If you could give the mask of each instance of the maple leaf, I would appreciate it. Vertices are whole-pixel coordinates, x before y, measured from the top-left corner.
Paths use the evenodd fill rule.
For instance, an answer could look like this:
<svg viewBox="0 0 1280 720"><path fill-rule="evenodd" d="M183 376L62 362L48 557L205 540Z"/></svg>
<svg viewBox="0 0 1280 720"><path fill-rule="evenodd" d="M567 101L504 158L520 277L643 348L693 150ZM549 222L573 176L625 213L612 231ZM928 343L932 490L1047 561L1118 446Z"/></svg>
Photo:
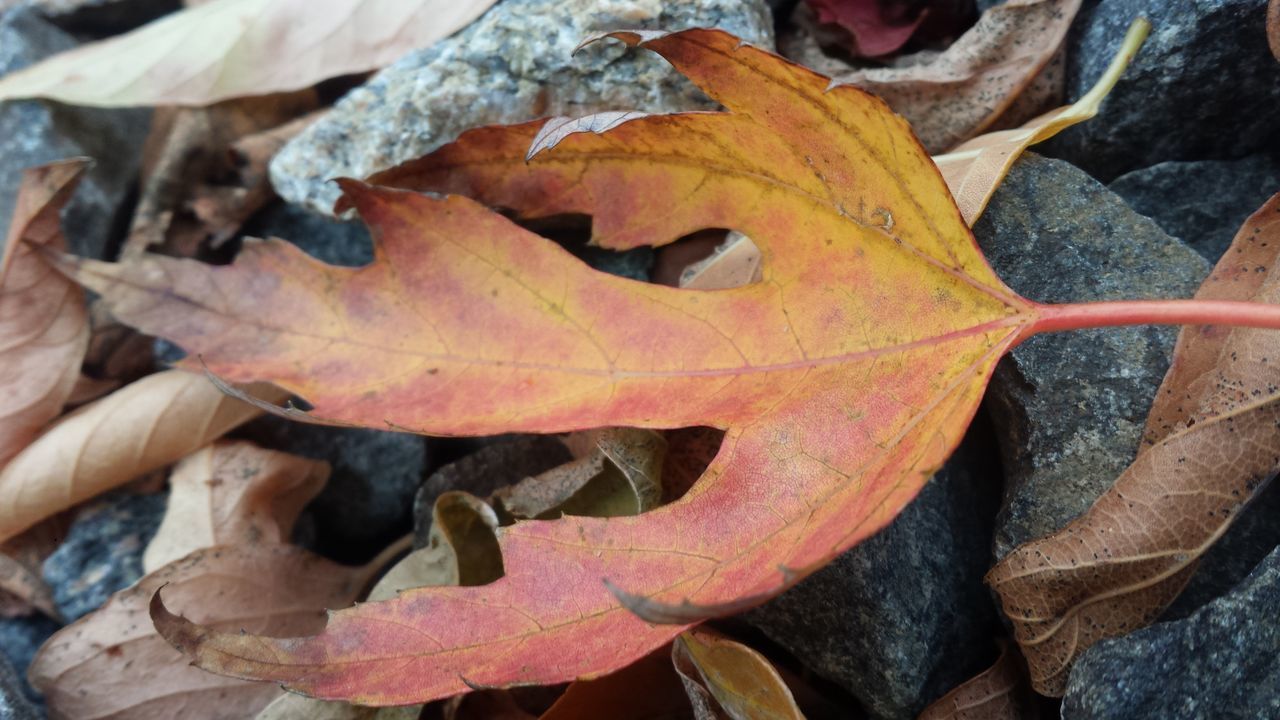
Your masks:
<svg viewBox="0 0 1280 720"><path fill-rule="evenodd" d="M1038 331L1139 322L1233 322L1280 326L1275 309L1225 303L1138 302L1049 307L1032 303L1007 289L984 260L937 170L904 121L875 99L711 29L670 33L619 32L609 36L657 51L729 111L648 116L613 113L578 120L475 130L434 155L397 171L399 180L462 189L528 217L578 212L593 215L594 243L616 250L667 242L708 226L741 230L759 245L764 261L760 283L725 290L691 291L640 283L592 271L559 247L462 196L440 197L343 180L345 195L373 230L376 260L364 269L325 266L282 241L249 242L235 265L219 267L161 256L123 265L63 259L62 268L109 300L118 318L180 344L228 381L269 380L311 402L311 412L284 411L298 418L437 434L564 431L612 425L658 429L707 425L726 431L720 450L698 483L677 501L636 517L527 521L497 530L505 575L484 587L424 587L334 613L322 635L280 640L212 631L152 606L158 629L208 670L277 682L309 694L370 704L408 704L493 685L544 684L610 672L668 642L693 622L761 603L887 524L949 455L973 415L997 358L1018 341Z"/></svg>

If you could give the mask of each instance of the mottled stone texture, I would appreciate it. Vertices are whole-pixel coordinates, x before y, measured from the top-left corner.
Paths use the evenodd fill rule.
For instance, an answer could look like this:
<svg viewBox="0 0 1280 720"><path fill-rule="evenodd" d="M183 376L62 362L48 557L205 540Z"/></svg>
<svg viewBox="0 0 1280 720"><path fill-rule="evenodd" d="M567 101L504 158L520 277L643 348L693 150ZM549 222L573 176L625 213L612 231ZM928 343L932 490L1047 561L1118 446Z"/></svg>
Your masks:
<svg viewBox="0 0 1280 720"><path fill-rule="evenodd" d="M1132 170L1171 160L1234 159L1276 146L1280 132L1280 64L1269 52L1265 32L1266 0L1097 0L1087 3L1076 20L1068 42L1067 93L1072 101L1084 95L1099 77L1116 52L1132 19L1148 17L1154 29L1132 64L1103 105L1098 117L1069 129L1041 147L1041 152L1068 160L1105 182Z"/></svg>
<svg viewBox="0 0 1280 720"><path fill-rule="evenodd" d="M1006 498L995 530L995 554L1000 558L1017 545L1057 530L1089 506L1132 460L1154 393L1166 372L1177 328L1142 326L1098 329L1038 336L1019 346L997 366L987 401L998 429L1006 476ZM1029 154L1017 163L975 228L977 240L998 274L1016 291L1038 302L1190 297L1210 268L1207 262L1188 247L1165 234L1154 222L1133 212L1117 196L1070 164Z"/></svg>
<svg viewBox="0 0 1280 720"><path fill-rule="evenodd" d="M24 168L77 156L89 156L98 161L68 205L64 215L70 246L77 254L101 257L112 234L118 210L138 172L142 144L149 126L149 111L77 108L40 100L0 101L0 230L10 225L15 197ZM76 46L75 40L28 9L16 9L0 16L0 75L24 68L43 58Z"/></svg>
<svg viewBox="0 0 1280 720"><path fill-rule="evenodd" d="M743 617L817 673L841 685L857 698L871 718L907 720L956 685L983 670L995 659L996 614L981 578L989 566L991 520L997 501L998 470L985 462L994 456L980 430L971 434L950 461L886 529L850 550L773 601Z"/></svg>
<svg viewBox="0 0 1280 720"><path fill-rule="evenodd" d="M472 25L450 38L405 57L344 97L329 114L287 145L271 164L272 182L282 197L329 214L339 191L328 179L345 176L360 177L425 154L478 125L519 122L545 116L577 116L605 110L675 111L712 108L713 104L662 60L648 51L630 51L613 41L595 43L574 54L577 44L596 31L620 29L678 29L692 27L720 27L754 44L772 47L772 19L763 0L690 0L682 3L656 0L503 0Z"/></svg>
<svg viewBox="0 0 1280 720"><path fill-rule="evenodd" d="M1164 231L1186 243L1211 262L1216 262L1226 249L1245 220L1275 193L1280 192L1280 157L1262 154L1234 161L1213 161L1165 162L1124 174L1110 183L1108 187L1123 198L1134 210L1156 221Z"/></svg>
<svg viewBox="0 0 1280 720"><path fill-rule="evenodd" d="M1065 720L1249 720L1280 717L1280 561L1280 550L1273 551L1237 589L1181 621L1160 623L1119 638L1103 641L1087 650L1072 669L1061 712Z"/></svg>

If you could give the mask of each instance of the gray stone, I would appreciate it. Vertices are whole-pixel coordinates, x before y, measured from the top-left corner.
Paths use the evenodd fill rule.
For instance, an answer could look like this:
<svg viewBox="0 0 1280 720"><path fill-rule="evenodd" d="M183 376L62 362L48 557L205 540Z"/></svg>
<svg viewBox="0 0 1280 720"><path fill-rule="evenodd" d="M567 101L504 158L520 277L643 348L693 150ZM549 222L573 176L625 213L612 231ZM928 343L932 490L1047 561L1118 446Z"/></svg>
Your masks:
<svg viewBox="0 0 1280 720"><path fill-rule="evenodd" d="M414 501L414 530L416 547L428 546L435 500L444 492L455 490L468 492L483 499L501 488L569 462L572 458L566 446L554 437L532 435L505 438L479 448L457 461L444 465L429 476L416 493Z"/></svg>
<svg viewBox="0 0 1280 720"><path fill-rule="evenodd" d="M47 19L66 31L85 37L100 38L129 31L183 7L181 0L19 0L14 4L33 7ZM0 0L0 7L5 6L5 0Z"/></svg>
<svg viewBox="0 0 1280 720"><path fill-rule="evenodd" d="M426 445L423 436L388 431L339 428L308 424L267 416L245 426L239 433L269 448L329 462L332 469L329 481L321 493L307 506L300 524L314 529L315 551L345 562L364 562L394 539L411 532L413 497L426 471Z"/></svg>
<svg viewBox="0 0 1280 720"><path fill-rule="evenodd" d="M24 684L6 658L0 656L0 720L36 720L44 715L25 697Z"/></svg>
<svg viewBox="0 0 1280 720"><path fill-rule="evenodd" d="M1133 459L1153 396L1166 371L1177 328L1144 326L1087 330L1036 336L1019 346L998 364L987 398L997 429L1006 476L1005 502L997 522L994 549L998 558L1019 544L1054 531L1088 507ZM999 276L1016 291L1039 302L1191 297L1210 265L1189 248L1165 234L1154 222L1132 211L1115 195L1072 165L1029 154L1016 164L974 229L979 244Z"/></svg>
<svg viewBox="0 0 1280 720"><path fill-rule="evenodd" d="M1184 620L1156 624L1122 637L1103 641L1086 650L1071 671L1061 714L1066 720L1162 720L1169 717L1184 720L1215 720L1280 718L1280 549L1271 553L1244 582L1228 595L1220 598Z"/></svg>
<svg viewBox="0 0 1280 720"><path fill-rule="evenodd" d="M772 47L772 19L764 0L695 0L674 3L657 0L503 0L465 30L428 48L409 54L342 99L330 113L288 144L271 162L271 179L280 196L329 214L339 191L328 179L345 176L359 177L426 154L470 128L481 125L518 122L550 115L578 116L606 110L676 111L714 107L709 100L653 53L628 50L615 42L598 42L574 54L575 47L592 32L617 29L676 29L692 27L720 27L756 45Z"/></svg>
<svg viewBox="0 0 1280 720"><path fill-rule="evenodd" d="M1266 0L1109 0L1085 5L1076 20L1068 45L1067 88L1072 101L1084 95L1099 77L1119 47L1130 22L1141 15L1151 20L1153 28L1150 36L1095 118L1069 129L1042 147L1041 152L1068 160L1106 182L1123 173L1165 161L1240 158L1266 148L1275 148L1280 134L1280 65L1269 51L1265 34Z"/></svg>
<svg viewBox="0 0 1280 720"><path fill-rule="evenodd" d="M42 706L42 698L26 681L26 672L41 645L61 627L58 623L40 614L34 614L12 618L0 618L0 661L6 662L12 666L20 682L20 688L25 697L38 707Z"/></svg>
<svg viewBox="0 0 1280 720"><path fill-rule="evenodd" d="M142 143L148 131L149 111L76 108L42 100L0 101L0 227L8 227L23 169L76 156L89 156L98 160L63 213L70 246L75 253L101 258L116 226L116 215L139 169ZM28 9L17 9L0 16L0 74L17 70L55 53L76 47L75 40Z"/></svg>
<svg viewBox="0 0 1280 720"><path fill-rule="evenodd" d="M988 568L991 519L998 502L998 469L982 463L995 454L971 436L889 527L850 550L770 603L747 613L744 618L797 657L805 666L840 685L856 697L871 718L909 719L954 686L983 670L995 660L996 612L981 579Z"/></svg>
<svg viewBox="0 0 1280 720"><path fill-rule="evenodd" d="M1280 192L1280 159L1263 154L1232 161L1212 161L1166 162L1124 174L1109 184L1109 189L1121 196L1134 210L1155 220L1164 231L1188 244L1211 262L1216 262L1230 244L1243 222L1276 192Z"/></svg>
<svg viewBox="0 0 1280 720"><path fill-rule="evenodd" d="M104 497L83 509L70 528L64 541L46 560L43 567L43 577L52 590L57 607L67 621L73 621L103 605L114 593L134 583L143 575L142 554L158 528L166 508L166 495L133 495L121 493Z"/></svg>
<svg viewBox="0 0 1280 720"><path fill-rule="evenodd" d="M279 202L256 214L242 230L245 235L261 238L274 237L288 240L310 255L329 264L356 267L367 265L373 260L372 243L367 227L358 220L343 222L296 205Z"/></svg>

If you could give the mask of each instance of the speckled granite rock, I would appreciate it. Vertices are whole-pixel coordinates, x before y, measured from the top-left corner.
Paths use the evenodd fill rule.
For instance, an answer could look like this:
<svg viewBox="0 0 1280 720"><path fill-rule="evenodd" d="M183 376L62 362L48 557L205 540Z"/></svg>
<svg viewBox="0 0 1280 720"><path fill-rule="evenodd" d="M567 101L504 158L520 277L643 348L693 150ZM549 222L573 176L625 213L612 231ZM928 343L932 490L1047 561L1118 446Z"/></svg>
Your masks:
<svg viewBox="0 0 1280 720"><path fill-rule="evenodd" d="M995 531L995 555L1002 558L1014 546L1056 530L1091 504L1133 459L1152 398L1167 368L1177 328L1148 326L1088 330L1037 336L1019 346L998 365L987 397L1000 441L1006 475L1006 497ZM1162 232L1154 222L1133 212L1114 194L1070 164L1030 154L1017 163L974 228L978 241L995 270L1013 289L1035 301L1052 302L1192 296L1210 265L1191 249Z"/></svg>
<svg viewBox="0 0 1280 720"><path fill-rule="evenodd" d="M45 101L27 100L0 102L0 228L9 225L23 168L87 154L98 161L68 205L64 217L71 249L78 254L100 257L113 230L116 214L138 170L142 144L149 127L149 111L75 108ZM20 69L48 56L75 47L75 40L28 9L15 9L0 16L0 75Z"/></svg>
<svg viewBox="0 0 1280 720"><path fill-rule="evenodd" d="M1247 720L1280 717L1280 550L1275 550L1236 589L1183 620L1157 624L1125 636L1097 643L1083 654L1071 672L1062 708L1064 720Z"/></svg>
<svg viewBox="0 0 1280 720"><path fill-rule="evenodd" d="M0 618L0 660L8 663L14 668L19 684L19 688L26 698L39 707L41 696L26 681L26 672L40 646L62 626L56 622L38 613L32 615L9 618Z"/></svg>
<svg viewBox="0 0 1280 720"><path fill-rule="evenodd" d="M43 576L53 592L56 605L67 621L72 621L100 607L113 594L137 581L142 575L142 553L158 528L166 507L166 496L117 494L107 496L84 509L68 531L66 539L44 563Z"/></svg>
<svg viewBox="0 0 1280 720"><path fill-rule="evenodd" d="M1155 220L1165 232L1185 242L1211 262L1216 262L1229 245L1244 221L1275 193L1280 192L1280 157L1258 155L1233 161L1166 162L1124 174L1107 185L1139 213Z"/></svg>
<svg viewBox="0 0 1280 720"><path fill-rule="evenodd" d="M37 720L42 716L34 705L30 703L24 695L23 684L8 661L4 657L0 657L0 720Z"/></svg>
<svg viewBox="0 0 1280 720"><path fill-rule="evenodd" d="M503 0L468 28L430 48L410 54L343 98L329 114L287 145L271 163L271 181L281 196L328 214L339 191L328 179L344 176L360 177L424 154L455 138L462 131L478 125L517 122L550 115L582 115L605 110L637 110L655 112L709 108L711 102L652 52L629 51L616 42L599 42L573 55L574 48L591 32L614 29L672 29L719 26L754 44L772 47L772 19L764 0L690 0L682 3L657 0Z"/></svg>
<svg viewBox="0 0 1280 720"><path fill-rule="evenodd" d="M1239 158L1276 145L1280 132L1280 65L1269 51L1265 34L1266 0L1108 0L1086 3L1075 22L1068 44L1067 88L1072 101L1086 93L1103 73L1133 19L1143 16L1152 22L1153 31L1094 119L1071 128L1041 147L1041 152L1070 161L1106 182L1125 172L1166 161Z"/></svg>
<svg viewBox="0 0 1280 720"><path fill-rule="evenodd" d="M998 503L998 468L987 464L995 455L981 432L971 432L958 451L887 529L836 558L833 562L771 602L746 614L744 618L797 657L805 666L842 686L858 699L870 718L907 720L956 685L988 667L995 658L996 613L982 579L989 566L991 521Z"/></svg>

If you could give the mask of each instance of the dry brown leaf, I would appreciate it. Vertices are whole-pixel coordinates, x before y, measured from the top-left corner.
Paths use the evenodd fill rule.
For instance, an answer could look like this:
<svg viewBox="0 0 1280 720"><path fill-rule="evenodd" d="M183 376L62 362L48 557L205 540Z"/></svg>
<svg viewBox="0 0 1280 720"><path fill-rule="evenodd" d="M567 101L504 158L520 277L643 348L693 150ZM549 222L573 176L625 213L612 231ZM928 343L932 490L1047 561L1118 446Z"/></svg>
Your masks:
<svg viewBox="0 0 1280 720"><path fill-rule="evenodd" d="M10 617L29 614L35 609L54 619L62 620L50 589L43 579L42 568L45 559L54 552L65 536L70 520L63 514L48 519L0 545L0 617Z"/></svg>
<svg viewBox="0 0 1280 720"><path fill-rule="evenodd" d="M576 453L578 459L493 493L494 506L512 517L522 519L558 517L565 514L609 517L639 514L657 506L662 498L662 468L666 452L666 441L655 431L629 428L609 428L585 432L581 435L591 449L589 453Z"/></svg>
<svg viewBox="0 0 1280 720"><path fill-rule="evenodd" d="M329 476L328 463L261 448L245 441L215 443L184 458L174 469L169 480L171 489L165 514L159 529L147 547L143 557L143 570L151 572L200 548L221 545L241 544L246 545L287 543L299 514L305 506L323 487Z"/></svg>
<svg viewBox="0 0 1280 720"><path fill-rule="evenodd" d="M973 225L986 207L996 189L1018 157L1031 145L1049 139L1066 128L1094 117L1103 101L1129 64L1149 32L1150 24L1140 17L1132 23L1119 50L1104 74L1086 95L1071 105L1048 112L1018 128L991 132L964 142L945 154L932 157L947 183L967 224Z"/></svg>
<svg viewBox="0 0 1280 720"><path fill-rule="evenodd" d="M153 597L163 587L164 603L216 627L283 637L314 632L325 626L325 608L345 607L355 598L368 579L369 569L338 565L289 545L259 546L222 546L203 549L149 574L133 586L114 595L105 606L56 633L40 650L28 672L33 685L44 694L53 716L68 719L170 720L181 717L198 717L202 720L240 720L253 716L281 692L277 686L230 679L197 669L156 633L147 612Z"/></svg>
<svg viewBox="0 0 1280 720"><path fill-rule="evenodd" d="M1269 44L1272 52L1276 59L1280 61L1280 0L1270 0L1268 8L1267 21L1266 26Z"/></svg>
<svg viewBox="0 0 1280 720"><path fill-rule="evenodd" d="M164 105L204 105L231 98L297 90L322 80L383 67L412 50L426 47L458 30L483 13L495 0L326 0L319 12L314 0L215 0L169 15L133 31L60 54L0 79L0 99L43 97L72 104L106 106Z"/></svg>
<svg viewBox="0 0 1280 720"><path fill-rule="evenodd" d="M1015 647L1009 641L1002 641L1000 655L991 667L955 688L929 706L918 716L918 720L1035 720L1040 715L1029 688L1025 663Z"/></svg>
<svg viewBox="0 0 1280 720"><path fill-rule="evenodd" d="M43 519L141 475L171 463L213 441L232 428L260 414L258 409L224 394L203 376L174 370L150 375L64 417L9 462L0 474L0 541L9 539ZM250 392L273 402L283 401L288 395L269 385L254 385Z"/></svg>
<svg viewBox="0 0 1280 720"><path fill-rule="evenodd" d="M932 153L943 152L989 127L1038 76L1058 50L1082 0L1012 0L988 9L975 25L940 55L905 67L865 69L834 75L834 83L855 85L881 96L897 112L907 118L920 141Z"/></svg>
<svg viewBox="0 0 1280 720"><path fill-rule="evenodd" d="M1258 488L1280 469L1280 334L1237 327L1184 327L1176 347L1174 364L1162 385L1148 423L1148 443L1129 467L1091 508L1058 532L1014 549L988 574L988 581L999 595L1030 668L1034 688L1045 695L1061 696L1071 665L1082 651L1102 639L1122 635L1152 622L1181 591L1201 556L1224 532ZM1196 299L1247 299L1280 304L1280 273L1271 272L1280 254L1280 193L1247 220L1227 252L1196 295Z"/></svg>
<svg viewBox="0 0 1280 720"><path fill-rule="evenodd" d="M266 176L266 164L279 146L315 118L309 114L319 106L318 94L311 90L232 100L201 108L159 108L144 150L142 193L121 256L132 258L155 246L177 256L192 256L204 244L217 245L229 238L250 215L274 197Z"/></svg>
<svg viewBox="0 0 1280 720"><path fill-rule="evenodd" d="M729 233L722 244L718 246L711 256L690 265L684 269L679 278L679 287L688 289L711 290L738 287L757 282L762 278L762 255L757 246L741 233L734 231Z"/></svg>
<svg viewBox="0 0 1280 720"><path fill-rule="evenodd" d="M662 647L623 669L598 678L573 682L555 704L542 715L540 720L578 720L582 718L608 718L612 720L683 720L694 717L681 680L672 666L670 647Z"/></svg>
<svg viewBox="0 0 1280 720"><path fill-rule="evenodd" d="M796 704L791 692L777 671L763 655L742 644L704 628L697 628L681 634L672 645L672 661L681 678L699 720L726 718L734 720L803 720L803 716Z"/></svg>
<svg viewBox="0 0 1280 720"><path fill-rule="evenodd" d="M427 546L413 551L390 568L370 591L367 601L377 601L392 598L401 591L416 587L453 585L470 586L487 584L503 575L502 557L495 534L498 524L497 516L487 503L465 492L449 491L439 496L433 507L429 542Z"/></svg>
<svg viewBox="0 0 1280 720"><path fill-rule="evenodd" d="M38 435L42 428L59 415L76 382L89 339L89 328L83 290L46 264L31 245L62 252L67 248L59 215L89 164L84 158L40 166L24 172L0 264L0 468Z"/></svg>
<svg viewBox="0 0 1280 720"><path fill-rule="evenodd" d="M90 339L84 362L83 372L90 378L117 383L117 386L130 383L154 371L154 338L146 336L119 322L110 312L100 297L89 304Z"/></svg>

